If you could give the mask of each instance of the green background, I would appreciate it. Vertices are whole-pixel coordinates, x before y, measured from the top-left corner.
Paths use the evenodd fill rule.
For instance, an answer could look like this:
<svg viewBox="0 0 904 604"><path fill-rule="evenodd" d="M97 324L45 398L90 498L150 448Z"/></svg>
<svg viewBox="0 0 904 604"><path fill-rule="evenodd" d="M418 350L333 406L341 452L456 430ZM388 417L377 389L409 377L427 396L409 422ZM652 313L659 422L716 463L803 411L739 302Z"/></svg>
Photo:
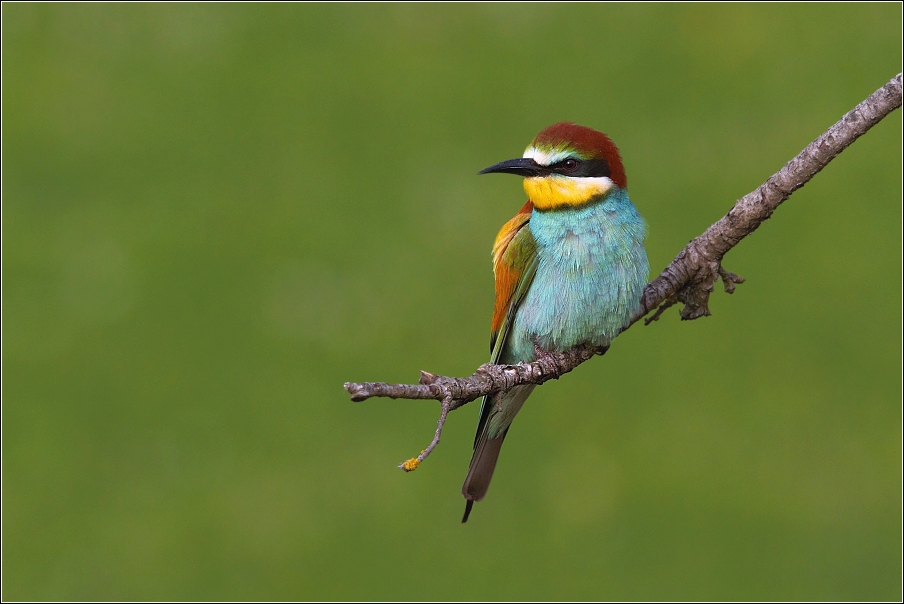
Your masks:
<svg viewBox="0 0 904 604"><path fill-rule="evenodd" d="M429 401L348 401L343 381L416 381L418 369L464 376L486 360L493 289L489 250L497 230L525 201L517 178L475 175L491 163L517 156L540 129L565 119L606 131L622 150L632 198L649 224L648 250L654 275L684 246L845 113L901 70L901 7L892 5L167 5L2 5L3 599L682 600L891 599L901 598L901 111L897 111L846 151L728 256L725 267L748 278L733 296L714 293L711 318L681 323L674 309L650 327L635 326L616 341L609 354L536 391L511 431L490 493L463 527L460 488L470 457L477 404L451 414L440 448L412 475L395 468L430 442L439 408Z"/></svg>

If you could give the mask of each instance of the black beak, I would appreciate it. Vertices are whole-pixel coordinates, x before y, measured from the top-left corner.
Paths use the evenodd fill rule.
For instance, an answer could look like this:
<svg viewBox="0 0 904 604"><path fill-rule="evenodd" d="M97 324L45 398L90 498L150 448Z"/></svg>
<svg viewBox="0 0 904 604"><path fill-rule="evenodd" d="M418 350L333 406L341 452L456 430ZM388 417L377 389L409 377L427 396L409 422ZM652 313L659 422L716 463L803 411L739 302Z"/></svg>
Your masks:
<svg viewBox="0 0 904 604"><path fill-rule="evenodd" d="M530 177L547 175L551 172L548 168L537 164L533 159L527 158L519 158L501 162L487 168L479 172L479 174L494 173L505 173L519 175L526 177Z"/></svg>

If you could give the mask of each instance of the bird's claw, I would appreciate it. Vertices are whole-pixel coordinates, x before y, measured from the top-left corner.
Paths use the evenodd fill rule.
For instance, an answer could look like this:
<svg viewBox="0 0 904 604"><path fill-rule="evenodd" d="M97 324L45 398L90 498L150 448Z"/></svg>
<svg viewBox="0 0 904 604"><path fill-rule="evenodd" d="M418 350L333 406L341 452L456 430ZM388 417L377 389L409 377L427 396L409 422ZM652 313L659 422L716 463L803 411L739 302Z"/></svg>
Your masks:
<svg viewBox="0 0 904 604"><path fill-rule="evenodd" d="M539 344L536 338L531 338L534 350L536 361L545 362L549 362L555 360L554 356L549 352L542 348Z"/></svg>

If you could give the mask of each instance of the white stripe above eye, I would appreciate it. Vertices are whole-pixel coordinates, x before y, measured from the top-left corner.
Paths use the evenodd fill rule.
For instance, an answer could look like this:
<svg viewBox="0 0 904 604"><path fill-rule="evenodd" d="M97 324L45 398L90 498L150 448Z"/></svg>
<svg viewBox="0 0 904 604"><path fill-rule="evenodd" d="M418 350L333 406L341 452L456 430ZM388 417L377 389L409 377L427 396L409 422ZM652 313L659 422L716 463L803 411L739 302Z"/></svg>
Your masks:
<svg viewBox="0 0 904 604"><path fill-rule="evenodd" d="M550 166L563 160L570 156L570 152L566 150L543 151L532 146L529 146L522 157L532 159L538 164L544 166Z"/></svg>

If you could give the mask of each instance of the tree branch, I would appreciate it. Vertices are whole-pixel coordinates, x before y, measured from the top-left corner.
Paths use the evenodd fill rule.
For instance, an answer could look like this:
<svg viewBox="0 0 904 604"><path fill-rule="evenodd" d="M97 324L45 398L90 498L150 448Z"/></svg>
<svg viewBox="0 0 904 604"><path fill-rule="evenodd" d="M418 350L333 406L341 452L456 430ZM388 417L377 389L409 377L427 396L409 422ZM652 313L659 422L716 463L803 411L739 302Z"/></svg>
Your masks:
<svg viewBox="0 0 904 604"><path fill-rule="evenodd" d="M726 292L731 294L743 278L725 270L720 263L726 253L760 226L795 191L803 186L841 152L890 113L902 105L902 75L899 74L850 111L757 189L738 200L728 213L685 247L655 280L649 283L643 291L639 307L628 328L654 310L657 311L644 324L657 320L665 310L679 302L683 304L680 315L686 321L709 315L708 301L717 279L721 277ZM507 390L522 384L541 384L569 372L596 354L603 354L607 349L579 346L568 351L543 354L537 361L512 365L483 364L468 378L452 378L423 372L417 385L372 382L344 384L353 401L363 401L371 397L439 400L442 410L433 441L420 455L399 465L406 471L414 470L437 445L448 413L484 395Z"/></svg>
<svg viewBox="0 0 904 604"><path fill-rule="evenodd" d="M722 276L726 292L733 293L734 284L744 281L736 276L721 269L721 258L741 240L754 231L795 191L803 186L841 152L886 116L902 105L902 74L898 75L854 108L757 189L738 200L729 213L688 244L662 273L644 289L640 306L631 323L637 321L658 306L679 301L685 305L681 312L682 319L695 319L709 314L708 300L717 277Z"/></svg>

